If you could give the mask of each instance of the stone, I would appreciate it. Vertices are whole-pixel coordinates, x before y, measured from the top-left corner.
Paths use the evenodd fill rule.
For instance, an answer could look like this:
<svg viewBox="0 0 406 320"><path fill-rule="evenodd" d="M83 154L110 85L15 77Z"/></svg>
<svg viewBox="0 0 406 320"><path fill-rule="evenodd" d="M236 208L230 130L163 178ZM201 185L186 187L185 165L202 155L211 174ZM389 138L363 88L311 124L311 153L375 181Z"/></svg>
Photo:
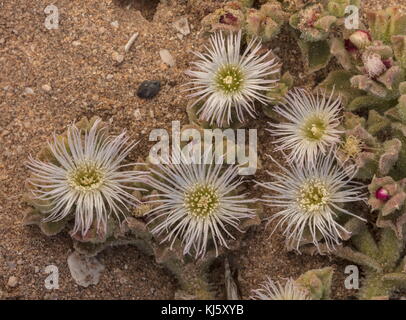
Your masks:
<svg viewBox="0 0 406 320"><path fill-rule="evenodd" d="M140 85L137 92L137 96L144 99L151 99L157 95L160 90L160 81L156 81L156 80L151 81L147 80L148 81L143 81Z"/></svg>
<svg viewBox="0 0 406 320"><path fill-rule="evenodd" d="M181 34L185 36L189 34L190 34L190 29L188 21L186 17L182 17L182 18L178 20L173 23L174 28Z"/></svg>
<svg viewBox="0 0 406 320"><path fill-rule="evenodd" d="M139 108L135 109L133 114L136 121L137 120L141 120L142 116Z"/></svg>
<svg viewBox="0 0 406 320"><path fill-rule="evenodd" d="M124 276L120 276L119 281L119 283L123 285L128 283L129 282L128 278Z"/></svg>
<svg viewBox="0 0 406 320"><path fill-rule="evenodd" d="M18 285L18 281L17 277L13 276L12 276L8 279L7 286L13 288L17 286Z"/></svg>
<svg viewBox="0 0 406 320"><path fill-rule="evenodd" d="M86 257L74 251L67 259L70 272L72 277L79 286L86 287L90 285L97 285L99 282L101 274L105 268L95 257Z"/></svg>
<svg viewBox="0 0 406 320"><path fill-rule="evenodd" d="M168 65L168 66L173 67L176 65L176 61L175 60L171 54L167 49L163 49L159 51L160 56L163 62Z"/></svg>
<svg viewBox="0 0 406 320"><path fill-rule="evenodd" d="M113 52L112 57L118 64L121 64L124 60L124 55L120 54L116 52Z"/></svg>
<svg viewBox="0 0 406 320"><path fill-rule="evenodd" d="M34 94L34 90L32 88L28 87L24 89L24 94L29 95L30 95Z"/></svg>
<svg viewBox="0 0 406 320"><path fill-rule="evenodd" d="M50 85L46 84L45 83L42 87L42 89L46 92L50 92L52 89Z"/></svg>

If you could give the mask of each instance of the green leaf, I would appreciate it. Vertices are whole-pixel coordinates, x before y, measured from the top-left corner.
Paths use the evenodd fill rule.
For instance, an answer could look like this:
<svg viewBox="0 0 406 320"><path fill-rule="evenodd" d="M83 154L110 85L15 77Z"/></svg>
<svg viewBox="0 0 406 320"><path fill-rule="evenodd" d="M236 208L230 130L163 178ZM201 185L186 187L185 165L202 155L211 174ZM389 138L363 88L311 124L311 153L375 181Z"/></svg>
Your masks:
<svg viewBox="0 0 406 320"><path fill-rule="evenodd" d="M351 86L350 80L353 75L352 73L344 70L339 70L330 72L326 79L321 83L320 82L319 87L324 89L330 92L334 91L337 95L341 95L342 99L342 102L344 106L348 105L351 101L357 97L364 95L365 93L361 90L353 88Z"/></svg>
<svg viewBox="0 0 406 320"><path fill-rule="evenodd" d="M305 60L307 72L312 73L317 71L327 66L331 58L331 55L329 45L327 41L323 41L309 42L299 39L298 44L301 50Z"/></svg>

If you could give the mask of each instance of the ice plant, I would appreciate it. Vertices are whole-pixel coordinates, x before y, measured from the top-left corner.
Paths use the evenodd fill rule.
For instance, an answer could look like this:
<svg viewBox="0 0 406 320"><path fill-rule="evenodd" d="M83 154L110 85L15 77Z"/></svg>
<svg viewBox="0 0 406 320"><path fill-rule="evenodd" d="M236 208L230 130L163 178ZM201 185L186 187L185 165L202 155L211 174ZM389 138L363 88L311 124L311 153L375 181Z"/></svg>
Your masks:
<svg viewBox="0 0 406 320"><path fill-rule="evenodd" d="M319 240L323 239L329 249L333 249L348 232L337 220L344 215L356 216L344 207L346 203L364 200L361 192L362 186L351 181L356 172L355 167L351 166L344 168L334 164L334 157L330 154L326 156L319 156L314 163L306 162L304 166L296 164L291 164L289 169L278 165L282 171L280 174L269 172L275 181L259 184L274 194L264 196L264 201L273 207L280 208L279 212L272 216L270 220L280 218L275 229L281 226L285 227L283 233L287 240L288 247L292 247L299 251L299 247L303 241L310 241L319 249Z"/></svg>
<svg viewBox="0 0 406 320"><path fill-rule="evenodd" d="M406 265L406 260L404 254L404 239L399 239L394 231L387 227L376 230L377 229L370 230L366 225L357 235L352 237L348 245L344 247L340 247L332 253L342 259L345 259L360 266L362 277L360 280L361 287L357 292L358 299L363 300L387 300L391 298L398 298L399 291L403 290L406 285L405 269Z"/></svg>
<svg viewBox="0 0 406 320"><path fill-rule="evenodd" d="M150 200L158 205L149 212L155 217L151 221L152 227L151 232L158 236L163 235L163 242L170 241L172 247L178 238L184 246L183 254L193 254L197 257L204 257L209 242L213 242L218 254L218 245L227 247L227 237L234 238L229 229L239 230L239 224L240 220L254 217L254 211L246 206L253 201L245 198L245 194L239 194L237 189L243 182L238 176L238 167L230 166L224 169L222 164L214 164L208 160L208 153L204 154L200 164L188 163L183 153L179 158L175 157L167 164L159 164L156 169L151 169L152 174L148 184L157 191L158 200Z"/></svg>
<svg viewBox="0 0 406 320"><path fill-rule="evenodd" d="M129 139L124 132L117 136L109 136L98 118L89 130L80 130L74 124L69 127L65 139L54 137L54 141L48 145L55 162L46 162L30 158L28 165L32 175L29 181L32 186L32 195L34 200L43 201L50 204L46 210L47 216L44 221L55 222L64 219L70 215L74 215L75 221L72 234L78 234L84 237L91 227L96 223L97 233L106 234L108 218L113 215L118 219L122 217L123 212L136 203L137 199L130 193L134 190L133 184L139 182L142 172L126 170L132 164L123 164L123 161L135 145L135 143L127 144Z"/></svg>
<svg viewBox="0 0 406 320"><path fill-rule="evenodd" d="M399 239L403 239L405 234L404 230L404 226L406 222L406 179L404 178L397 181L390 177L391 176L379 177L374 176L368 187L369 191L369 197L368 202L374 217L376 217L375 223L378 228L391 228Z"/></svg>
<svg viewBox="0 0 406 320"><path fill-rule="evenodd" d="M262 284L260 289L253 290L253 294L252 299L257 300L311 300L311 298L308 291L302 287L297 284L291 277L283 284L279 282L275 282L268 278L267 281Z"/></svg>
<svg viewBox="0 0 406 320"><path fill-rule="evenodd" d="M270 76L278 72L278 68L275 59L270 59L272 51L260 55L261 44L258 40L254 39L249 42L245 50L241 55L241 31L236 34L231 33L225 37L221 32L216 33L210 37L211 47L207 49L207 53L195 53L201 60L193 63L196 69L185 72L193 79L189 84L194 92L189 95L197 98L193 105L201 103L197 114L201 120L206 121L211 124L215 123L219 126L232 123L232 116L236 115L239 122L243 122L247 112L251 117L255 117L255 100L265 105L271 99L265 95L277 80L271 80Z"/></svg>
<svg viewBox="0 0 406 320"><path fill-rule="evenodd" d="M340 141L340 135L341 131L337 128L340 123L341 102L339 98L333 98L333 93L327 98L325 94L317 93L315 96L304 89L295 89L290 91L285 98L286 102L280 106L275 107L274 111L288 121L271 125L272 130L268 130L276 137L275 143L278 144L277 150L290 151L288 158L289 162L296 161L301 164L306 163L313 164L319 154L325 154Z"/></svg>

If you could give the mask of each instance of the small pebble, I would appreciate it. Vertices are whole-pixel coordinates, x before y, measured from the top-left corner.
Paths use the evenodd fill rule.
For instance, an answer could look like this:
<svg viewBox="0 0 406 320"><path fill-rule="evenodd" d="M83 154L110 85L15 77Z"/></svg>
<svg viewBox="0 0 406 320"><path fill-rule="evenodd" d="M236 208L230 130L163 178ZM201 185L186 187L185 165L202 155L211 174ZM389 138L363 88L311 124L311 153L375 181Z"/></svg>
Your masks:
<svg viewBox="0 0 406 320"><path fill-rule="evenodd" d="M50 85L46 84L45 83L42 87L43 90L47 92L50 92L52 89Z"/></svg>
<svg viewBox="0 0 406 320"><path fill-rule="evenodd" d="M29 95L30 95L34 94L34 90L32 88L28 87L24 89L24 94Z"/></svg>
<svg viewBox="0 0 406 320"><path fill-rule="evenodd" d="M124 277L120 277L119 279L119 283L123 285L128 283L128 279L127 278L123 276Z"/></svg>
<svg viewBox="0 0 406 320"><path fill-rule="evenodd" d="M137 120L141 120L142 116L140 110L141 109L136 108L138 109L135 109L133 114L136 121Z"/></svg>
<svg viewBox="0 0 406 320"><path fill-rule="evenodd" d="M111 26L115 27L113 28L118 28L119 26L119 25L118 21L113 21L112 23L111 21Z"/></svg>
<svg viewBox="0 0 406 320"><path fill-rule="evenodd" d="M157 95L160 90L160 81L152 81L146 80L148 81L143 81L140 85L137 92L137 96L144 99L151 99Z"/></svg>
<svg viewBox="0 0 406 320"><path fill-rule="evenodd" d="M124 60L124 55L120 54L116 52L113 52L112 57L117 63L121 64Z"/></svg>
<svg viewBox="0 0 406 320"><path fill-rule="evenodd" d="M87 287L90 285L98 285L101 275L105 268L95 257L87 257L74 252L69 256L67 260L69 269L72 277L79 286Z"/></svg>
<svg viewBox="0 0 406 320"><path fill-rule="evenodd" d="M180 33L185 36L189 34L190 34L190 29L188 21L186 17L182 17L182 18L178 20L173 23L174 28Z"/></svg>
<svg viewBox="0 0 406 320"><path fill-rule="evenodd" d="M8 279L7 286L13 288L17 286L18 285L18 281L17 277L13 276L12 276Z"/></svg>
<svg viewBox="0 0 406 320"><path fill-rule="evenodd" d="M170 52L166 49L161 49L159 53L161 58L163 62L171 67L174 67L176 63L175 59L173 57Z"/></svg>

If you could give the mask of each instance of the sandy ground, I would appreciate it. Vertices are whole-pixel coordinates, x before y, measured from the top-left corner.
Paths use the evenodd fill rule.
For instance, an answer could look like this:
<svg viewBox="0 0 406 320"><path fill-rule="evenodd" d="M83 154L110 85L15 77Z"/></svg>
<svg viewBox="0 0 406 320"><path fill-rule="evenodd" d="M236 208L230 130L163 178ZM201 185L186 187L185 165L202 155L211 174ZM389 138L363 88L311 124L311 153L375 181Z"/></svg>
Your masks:
<svg viewBox="0 0 406 320"><path fill-rule="evenodd" d="M131 156L135 160L144 159L153 143L148 142L148 133L155 128L169 128L174 119L187 124L185 109L188 100L180 93L180 86L186 82L185 72L193 58L192 51L201 49L205 39L199 30L202 17L216 7L221 5L221 1L209 0L193 6L186 1L146 1L143 6L135 4L129 7L112 0L56 0L52 2L60 9L60 27L56 30L46 30L44 9L51 3L47 0L1 0L0 6L0 299L173 299L176 284L168 273L133 247L110 248L97 257L106 268L98 285L85 288L77 286L70 275L66 261L73 248L68 235L47 238L35 227L23 227L20 222L27 207L23 202L24 182L28 173L24 165L29 154L35 154L54 132L61 133L68 124L83 117L97 115L111 122L115 132L126 129L132 138L141 141ZM247 234L242 249L234 254L234 262L239 265L239 281L244 299L268 276L273 278L296 277L306 270L330 265L335 267L334 288L335 298L349 298L355 293L343 289L345 263L325 257L299 256L285 251L281 235L269 236L272 228L261 228ZM301 64L297 63L298 47L281 36L271 45L283 58L287 69L297 76L298 84L311 83L321 75L304 78L301 73ZM251 121L248 127L259 129L260 155L266 169L272 168L272 164L265 157L265 153L272 153L272 144L264 129L267 121ZM140 100L135 94L137 87L144 80L161 80L162 88L158 96L150 101ZM48 291L44 285L44 267L55 264L60 270L60 290ZM182 40L177 37L172 23L184 15L188 18L193 32ZM176 60L176 67L168 68L159 58L159 49L168 49ZM134 32L139 32L139 36L130 52L124 54L123 47ZM12 276L17 278L18 284L12 288L6 284ZM376 8L378 1L364 1L366 5ZM255 178L268 179L262 169ZM116 59L119 54L124 55L124 62L118 63ZM379 1L379 5L387 5L388 1ZM260 196L255 189L252 196ZM389 1L396 5L400 1Z"/></svg>

